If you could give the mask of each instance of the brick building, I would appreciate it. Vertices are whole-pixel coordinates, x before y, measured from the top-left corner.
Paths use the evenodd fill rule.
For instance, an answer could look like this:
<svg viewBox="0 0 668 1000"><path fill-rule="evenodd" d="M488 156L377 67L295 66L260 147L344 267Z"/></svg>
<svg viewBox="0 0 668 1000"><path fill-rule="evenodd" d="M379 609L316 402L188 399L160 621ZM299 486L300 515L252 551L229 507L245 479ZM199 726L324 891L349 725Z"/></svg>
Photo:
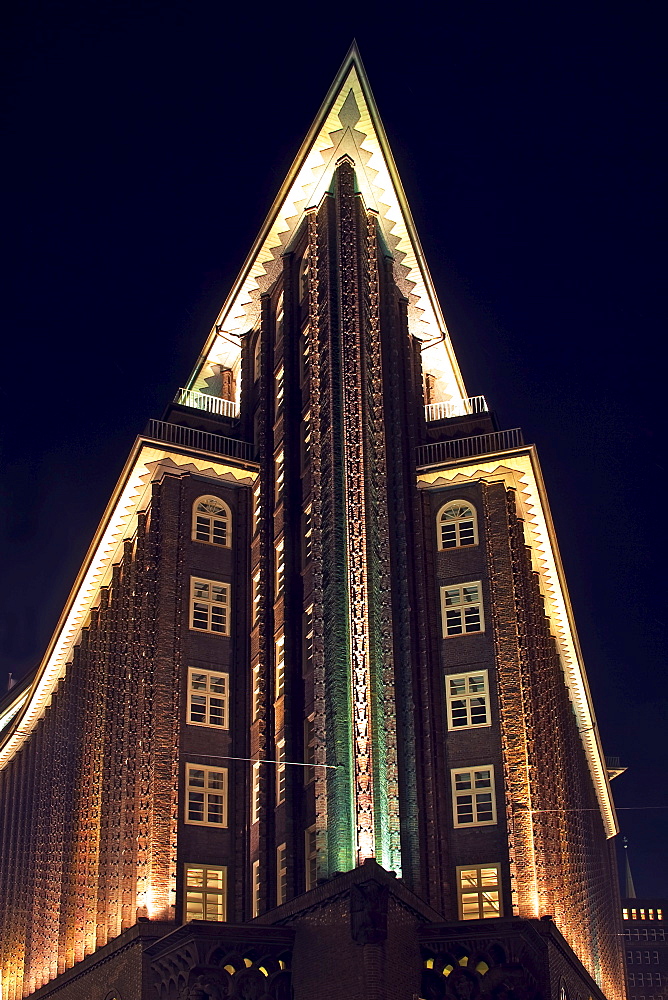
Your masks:
<svg viewBox="0 0 668 1000"><path fill-rule="evenodd" d="M438 1000L484 996L504 1000L625 1000L615 862L610 846L617 830L610 788L536 451L517 429L501 430L483 398L467 396L385 135L355 48L337 76L184 389L135 443L40 667L0 703L0 936L3 1000L26 996L103 1000L246 998Z"/></svg>
<svg viewBox="0 0 668 1000"><path fill-rule="evenodd" d="M666 923L668 919L668 899L639 899L634 896L622 900L622 931L625 953L629 1000L664 1000L668 995L668 941L666 937Z"/></svg>

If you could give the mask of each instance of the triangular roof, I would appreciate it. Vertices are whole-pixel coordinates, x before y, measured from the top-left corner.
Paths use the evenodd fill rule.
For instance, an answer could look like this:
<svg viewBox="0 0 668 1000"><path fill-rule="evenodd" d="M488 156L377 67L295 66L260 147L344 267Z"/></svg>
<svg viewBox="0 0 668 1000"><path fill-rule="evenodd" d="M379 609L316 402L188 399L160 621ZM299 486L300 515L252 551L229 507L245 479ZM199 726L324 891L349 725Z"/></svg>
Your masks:
<svg viewBox="0 0 668 1000"><path fill-rule="evenodd" d="M281 271L280 259L300 223L305 210L317 207L331 184L337 161L346 153L354 162L358 187L368 208L377 211L386 245L395 258L395 278L409 301L409 326L412 334L424 343L426 369L438 375L440 399L464 399L467 395L398 172L362 65L357 46L353 43L280 189L257 238L211 332L188 385L195 388L206 361L230 365L239 350L241 337L258 324L260 295L271 287Z"/></svg>

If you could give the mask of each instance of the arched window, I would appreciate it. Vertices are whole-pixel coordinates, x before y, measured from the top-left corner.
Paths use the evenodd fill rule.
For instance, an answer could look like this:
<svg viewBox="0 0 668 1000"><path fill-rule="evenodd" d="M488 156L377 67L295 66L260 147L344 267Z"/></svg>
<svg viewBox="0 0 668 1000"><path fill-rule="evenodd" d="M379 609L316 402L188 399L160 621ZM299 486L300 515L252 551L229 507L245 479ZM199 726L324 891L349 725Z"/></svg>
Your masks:
<svg viewBox="0 0 668 1000"><path fill-rule="evenodd" d="M197 499L193 506L192 535L193 540L229 547L231 543L232 526L230 510L226 503L214 496L204 496Z"/></svg>
<svg viewBox="0 0 668 1000"><path fill-rule="evenodd" d="M444 505L439 511L437 517L437 527L438 549L441 550L478 544L476 512L472 505L462 500L455 500Z"/></svg>

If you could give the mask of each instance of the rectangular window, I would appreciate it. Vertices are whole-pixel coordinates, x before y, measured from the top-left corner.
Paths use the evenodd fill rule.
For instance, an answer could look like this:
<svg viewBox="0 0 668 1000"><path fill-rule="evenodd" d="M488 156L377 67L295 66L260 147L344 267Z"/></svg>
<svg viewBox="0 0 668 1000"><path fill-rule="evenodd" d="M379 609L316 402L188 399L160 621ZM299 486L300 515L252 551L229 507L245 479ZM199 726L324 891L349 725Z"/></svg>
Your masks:
<svg viewBox="0 0 668 1000"><path fill-rule="evenodd" d="M282 364L275 374L275 416L278 416L282 409L284 403L285 377L284 368Z"/></svg>
<svg viewBox="0 0 668 1000"><path fill-rule="evenodd" d="M186 864L185 869L185 899L186 921L195 920L226 921L226 868L214 867L206 865L194 865Z"/></svg>
<svg viewBox="0 0 668 1000"><path fill-rule="evenodd" d="M492 825L496 824L496 815L494 769L492 765L451 770L454 827Z"/></svg>
<svg viewBox="0 0 668 1000"><path fill-rule="evenodd" d="M226 729L229 728L229 674L216 671L201 670L197 668L189 668L188 677L188 724Z"/></svg>
<svg viewBox="0 0 668 1000"><path fill-rule="evenodd" d="M252 913L253 917L257 917L260 912L260 864L258 859L252 863Z"/></svg>
<svg viewBox="0 0 668 1000"><path fill-rule="evenodd" d="M310 353L309 330L307 326L300 338L300 381L302 385L308 376L309 370L309 357Z"/></svg>
<svg viewBox="0 0 668 1000"><path fill-rule="evenodd" d="M261 668L259 662L252 667L252 721L256 721L259 716L260 710L260 686Z"/></svg>
<svg viewBox="0 0 668 1000"><path fill-rule="evenodd" d="M304 511L302 517L302 530L303 544L302 548L303 566L306 567L310 561L312 556L312 509L310 503Z"/></svg>
<svg viewBox="0 0 668 1000"><path fill-rule="evenodd" d="M301 470L304 471L310 462L311 452L311 415L308 411L302 419L301 428Z"/></svg>
<svg viewBox="0 0 668 1000"><path fill-rule="evenodd" d="M259 478L258 478L253 488L253 499L252 522L252 535L254 536L259 529L261 518L261 513L262 509L261 502L261 484Z"/></svg>
<svg viewBox="0 0 668 1000"><path fill-rule="evenodd" d="M259 622L261 598L262 594L261 587L261 577L260 570L257 570L252 579L252 628Z"/></svg>
<svg viewBox="0 0 668 1000"><path fill-rule="evenodd" d="M283 449L275 456L274 465L275 495L275 503L277 504L282 500L284 488L285 472L285 463Z"/></svg>
<svg viewBox="0 0 668 1000"><path fill-rule="evenodd" d="M315 887L317 883L317 862L316 839L316 829L314 825L305 831L305 887L307 891Z"/></svg>
<svg viewBox="0 0 668 1000"><path fill-rule="evenodd" d="M453 730L486 726L490 725L489 697L488 688L488 672L484 670L470 673L445 676L448 717L448 729Z"/></svg>
<svg viewBox="0 0 668 1000"><path fill-rule="evenodd" d="M259 821L260 811L260 761L255 761L252 766L251 810L251 823L255 823Z"/></svg>
<svg viewBox="0 0 668 1000"><path fill-rule="evenodd" d="M230 585L221 582L191 577L191 613L190 628L228 636L230 633Z"/></svg>
<svg viewBox="0 0 668 1000"><path fill-rule="evenodd" d="M287 868L287 845L284 843L277 848L277 905L283 904L287 899L287 889L288 885Z"/></svg>
<svg viewBox="0 0 668 1000"><path fill-rule="evenodd" d="M185 820L186 824L223 827L227 827L227 769L207 767L186 763L186 813Z"/></svg>
<svg viewBox="0 0 668 1000"><path fill-rule="evenodd" d="M464 866L457 868L457 878L459 902L459 915L461 920L468 920L502 916L500 874L500 866L495 864L490 865Z"/></svg>
<svg viewBox="0 0 668 1000"><path fill-rule="evenodd" d="M303 654L302 673L304 677L313 667L314 624L313 621L313 605L310 605L304 613L303 620Z"/></svg>
<svg viewBox="0 0 668 1000"><path fill-rule="evenodd" d="M308 784L315 779L315 772L314 768L315 762L315 750L316 746L314 720L314 713L311 713L304 721L304 758L306 766L304 769L304 784Z"/></svg>
<svg viewBox="0 0 668 1000"><path fill-rule="evenodd" d="M275 700L277 701L285 694L285 640L283 634L275 640Z"/></svg>
<svg viewBox="0 0 668 1000"><path fill-rule="evenodd" d="M480 581L457 585L440 587L441 597L443 636L447 637L484 631L484 621L482 605L482 592Z"/></svg>
<svg viewBox="0 0 668 1000"><path fill-rule="evenodd" d="M285 577L284 542L282 538L275 546L275 598L277 598L282 594L284 587Z"/></svg>
<svg viewBox="0 0 668 1000"><path fill-rule="evenodd" d="M279 805L285 802L286 798L286 776L285 753L285 740L281 739L276 742L276 804Z"/></svg>

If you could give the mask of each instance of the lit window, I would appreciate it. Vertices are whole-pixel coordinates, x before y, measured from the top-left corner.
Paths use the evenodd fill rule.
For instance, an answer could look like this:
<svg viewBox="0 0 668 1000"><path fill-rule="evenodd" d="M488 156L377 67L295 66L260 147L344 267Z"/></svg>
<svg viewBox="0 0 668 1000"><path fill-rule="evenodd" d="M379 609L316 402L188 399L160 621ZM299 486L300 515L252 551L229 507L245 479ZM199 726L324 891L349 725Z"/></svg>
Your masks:
<svg viewBox="0 0 668 1000"><path fill-rule="evenodd" d="M282 410L284 402L285 384L285 375L283 365L281 365L275 374L275 416L277 416Z"/></svg>
<svg viewBox="0 0 668 1000"><path fill-rule="evenodd" d="M259 716L260 710L260 684L261 668L259 662L252 667L252 721L256 721Z"/></svg>
<svg viewBox="0 0 668 1000"><path fill-rule="evenodd" d="M622 912L623 920L628 920L629 918L629 912L627 908L623 908Z"/></svg>
<svg viewBox="0 0 668 1000"><path fill-rule="evenodd" d="M317 860L316 837L316 829L314 825L305 831L305 887L307 891L315 887L317 882Z"/></svg>
<svg viewBox="0 0 668 1000"><path fill-rule="evenodd" d="M230 601L230 585L220 582L191 577L191 628L228 636L230 632L229 605Z"/></svg>
<svg viewBox="0 0 668 1000"><path fill-rule="evenodd" d="M285 754L285 740L281 739L276 742L276 804L279 805L285 802L286 796L286 777Z"/></svg>
<svg viewBox="0 0 668 1000"><path fill-rule="evenodd" d="M259 331L254 341L253 362L253 381L255 382L260 378L261 370L261 336Z"/></svg>
<svg viewBox="0 0 668 1000"><path fill-rule="evenodd" d="M285 640L283 634L275 640L275 700L281 699L285 692Z"/></svg>
<svg viewBox="0 0 668 1000"><path fill-rule="evenodd" d="M226 869L204 865L185 865L186 920L204 920L221 922L226 920Z"/></svg>
<svg viewBox="0 0 668 1000"><path fill-rule="evenodd" d="M662 913L662 909L657 909L656 912L656 919L658 920L662 920L663 918Z"/></svg>
<svg viewBox="0 0 668 1000"><path fill-rule="evenodd" d="M437 517L437 534L439 550L475 545L478 541L477 532L477 519L475 510L471 504L461 500L457 500L448 503L439 510Z"/></svg>
<svg viewBox="0 0 668 1000"><path fill-rule="evenodd" d="M251 823L258 823L260 812L260 761L254 761L252 768L252 779L251 802Z"/></svg>
<svg viewBox="0 0 668 1000"><path fill-rule="evenodd" d="M284 487L285 473L284 452L281 450L276 456L274 461L275 483L275 503L278 504L282 498Z"/></svg>
<svg viewBox="0 0 668 1000"><path fill-rule="evenodd" d="M193 506L192 529L192 539L198 541L228 547L231 543L231 516L229 508L226 503L214 496L204 496L197 499Z"/></svg>
<svg viewBox="0 0 668 1000"><path fill-rule="evenodd" d="M258 623L260 615L260 609L262 593L261 588L261 576L259 568L252 578L252 619L251 626L253 627Z"/></svg>
<svg viewBox="0 0 668 1000"><path fill-rule="evenodd" d="M303 418L301 424L301 467L302 471L307 467L310 461L311 449L311 415L309 411Z"/></svg>
<svg viewBox="0 0 668 1000"><path fill-rule="evenodd" d="M314 629L313 616L313 605L310 605L304 613L303 622L303 657L302 672L304 676L313 668Z"/></svg>
<svg viewBox="0 0 668 1000"><path fill-rule="evenodd" d="M188 679L188 724L227 729L229 725L228 717L229 697L229 675L225 673L190 668Z"/></svg>
<svg viewBox="0 0 668 1000"><path fill-rule="evenodd" d="M500 869L499 865L481 865L473 866L457 867L457 876L460 919L465 920L497 917L502 915L501 902Z"/></svg>
<svg viewBox="0 0 668 1000"><path fill-rule="evenodd" d="M185 820L186 824L223 827L227 826L227 769L205 767L186 763L186 815Z"/></svg>
<svg viewBox="0 0 668 1000"><path fill-rule="evenodd" d="M484 631L484 623L481 594L481 585L479 581L457 585L440 587L441 595L443 636L448 637Z"/></svg>
<svg viewBox="0 0 668 1000"><path fill-rule="evenodd" d="M253 861L252 870L252 913L253 917L258 917L260 910L260 864L259 860Z"/></svg>
<svg viewBox="0 0 668 1000"><path fill-rule="evenodd" d="M310 503L303 512L302 523L303 549L303 565L307 566L311 559L312 555L312 509Z"/></svg>
<svg viewBox="0 0 668 1000"><path fill-rule="evenodd" d="M492 825L496 823L494 772L493 765L481 767L451 770L454 827Z"/></svg>
<svg viewBox="0 0 668 1000"><path fill-rule="evenodd" d="M277 848L277 863L276 867L277 875L277 906L287 901L288 878L287 875L287 845L284 843Z"/></svg>
<svg viewBox="0 0 668 1000"><path fill-rule="evenodd" d="M314 713L311 713L304 721L304 758L306 766L304 769L304 784L308 784L315 779L315 770L314 772L316 742L315 738Z"/></svg>
<svg viewBox="0 0 668 1000"><path fill-rule="evenodd" d="M275 319L275 339L277 343L283 337L284 322L284 294L281 292L278 299L276 308Z"/></svg>
<svg viewBox="0 0 668 1000"><path fill-rule="evenodd" d="M450 675L445 677L448 714L448 728L452 730L490 725L489 699L487 679L487 671L479 671L472 673Z"/></svg>
<svg viewBox="0 0 668 1000"><path fill-rule="evenodd" d="M303 384L307 377L309 372L310 356L310 335L308 325L304 331L300 339L300 383Z"/></svg>
<svg viewBox="0 0 668 1000"><path fill-rule="evenodd" d="M258 530L260 525L262 508L261 503L261 485L259 477L253 488L253 499L252 522L252 534L255 535Z"/></svg>
<svg viewBox="0 0 668 1000"><path fill-rule="evenodd" d="M284 542L282 538L275 546L275 597L277 598L283 593L285 579Z"/></svg>
<svg viewBox="0 0 668 1000"><path fill-rule="evenodd" d="M300 302L303 302L307 298L309 290L309 255L307 250L302 257L299 266L299 294Z"/></svg>

